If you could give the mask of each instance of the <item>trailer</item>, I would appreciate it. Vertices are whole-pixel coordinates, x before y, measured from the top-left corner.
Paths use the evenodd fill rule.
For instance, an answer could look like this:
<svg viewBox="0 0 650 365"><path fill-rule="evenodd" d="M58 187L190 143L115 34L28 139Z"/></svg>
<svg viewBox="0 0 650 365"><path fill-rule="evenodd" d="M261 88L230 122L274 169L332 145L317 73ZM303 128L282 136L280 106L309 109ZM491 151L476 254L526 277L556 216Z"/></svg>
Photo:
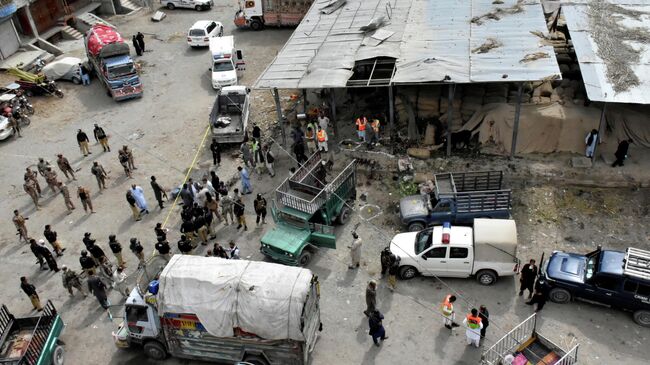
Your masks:
<svg viewBox="0 0 650 365"><path fill-rule="evenodd" d="M257 31L262 29L266 26L296 26L300 23L312 4L314 0L295 0L291 2L284 0L239 0L239 10L236 12L234 22L237 27L242 28L249 28Z"/></svg>
<svg viewBox="0 0 650 365"><path fill-rule="evenodd" d="M16 318L3 304L0 310L0 364L13 365L62 365L64 357L64 344L59 338L65 326L52 302L48 301L39 316L33 317Z"/></svg>
<svg viewBox="0 0 650 365"><path fill-rule="evenodd" d="M537 330L537 318L535 313L514 328L483 353L481 357L481 365L501 365L524 364L543 364L566 365L573 365L578 363L578 350L579 344L573 345L570 350L566 351L541 334Z"/></svg>

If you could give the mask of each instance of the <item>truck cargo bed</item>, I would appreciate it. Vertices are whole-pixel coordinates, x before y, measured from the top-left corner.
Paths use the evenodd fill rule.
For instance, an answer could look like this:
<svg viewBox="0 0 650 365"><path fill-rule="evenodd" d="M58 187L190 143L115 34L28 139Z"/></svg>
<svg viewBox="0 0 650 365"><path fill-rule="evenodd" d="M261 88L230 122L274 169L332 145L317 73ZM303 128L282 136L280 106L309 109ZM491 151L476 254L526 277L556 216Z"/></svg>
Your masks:
<svg viewBox="0 0 650 365"><path fill-rule="evenodd" d="M33 365L38 364L44 348L49 339L50 335L54 330L58 331L56 335L62 330L63 325L52 303L48 301L40 315L36 317L17 318L10 313L6 306L3 305L0 309L0 364L7 365Z"/></svg>

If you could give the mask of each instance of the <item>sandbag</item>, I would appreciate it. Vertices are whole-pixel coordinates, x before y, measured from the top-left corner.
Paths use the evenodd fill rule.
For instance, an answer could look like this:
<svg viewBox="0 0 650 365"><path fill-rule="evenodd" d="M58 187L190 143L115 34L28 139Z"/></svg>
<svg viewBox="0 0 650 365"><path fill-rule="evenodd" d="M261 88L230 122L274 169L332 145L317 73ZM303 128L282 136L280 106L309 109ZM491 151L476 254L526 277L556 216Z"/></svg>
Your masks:
<svg viewBox="0 0 650 365"><path fill-rule="evenodd" d="M417 148L413 147L407 149L407 154L412 157L420 159L428 159L430 156L430 150L426 148Z"/></svg>
<svg viewBox="0 0 650 365"><path fill-rule="evenodd" d="M435 127L432 123L428 123L426 128L424 137L423 142L424 145L434 145L435 143L435 132L436 128Z"/></svg>

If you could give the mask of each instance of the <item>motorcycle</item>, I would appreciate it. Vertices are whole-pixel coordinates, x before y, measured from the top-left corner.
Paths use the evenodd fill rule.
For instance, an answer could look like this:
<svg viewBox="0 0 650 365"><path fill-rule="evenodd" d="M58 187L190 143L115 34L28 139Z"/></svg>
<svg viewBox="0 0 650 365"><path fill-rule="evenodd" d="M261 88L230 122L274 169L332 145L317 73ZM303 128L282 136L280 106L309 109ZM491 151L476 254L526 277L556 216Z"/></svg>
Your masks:
<svg viewBox="0 0 650 365"><path fill-rule="evenodd" d="M4 108L3 112L6 117L9 118L13 117L13 119L24 126L28 126L31 122L30 118L26 116L25 111L24 113L20 106L17 105L13 107L13 108L8 106Z"/></svg>
<svg viewBox="0 0 650 365"><path fill-rule="evenodd" d="M24 110L26 114L31 115L33 115L35 111L32 105L24 95L21 95L16 97L13 101L13 105L14 107L18 106L23 110Z"/></svg>
<svg viewBox="0 0 650 365"><path fill-rule="evenodd" d="M53 94L60 98L63 98L64 94L56 85L54 81L48 80L41 82L34 82L21 80L17 80L16 83L20 85L21 89L23 89L26 95L29 96L36 95Z"/></svg>

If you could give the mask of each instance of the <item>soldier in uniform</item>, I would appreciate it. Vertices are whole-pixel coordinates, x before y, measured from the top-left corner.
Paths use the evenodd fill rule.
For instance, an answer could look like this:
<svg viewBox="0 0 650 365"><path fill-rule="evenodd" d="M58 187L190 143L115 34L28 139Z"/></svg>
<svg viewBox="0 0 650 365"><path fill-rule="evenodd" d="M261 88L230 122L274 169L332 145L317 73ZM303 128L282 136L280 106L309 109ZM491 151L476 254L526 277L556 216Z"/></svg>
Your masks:
<svg viewBox="0 0 650 365"><path fill-rule="evenodd" d="M19 214L18 210L14 210L14 216L12 220L19 234L19 241L21 237L26 242L28 242L28 234L26 224L26 220L29 218L24 218L23 216Z"/></svg>
<svg viewBox="0 0 650 365"><path fill-rule="evenodd" d="M68 214L70 214L75 208L75 207L71 200L69 191L67 186L61 182L58 182L58 185L57 185L60 190L62 196L63 196L66 207L68 210Z"/></svg>
<svg viewBox="0 0 650 365"><path fill-rule="evenodd" d="M84 297L88 297L84 290L79 276L76 272L72 270L66 267L68 266L62 265L61 269L63 270L62 279L62 283L64 287L69 292L70 296L73 296L73 287L83 294Z"/></svg>
<svg viewBox="0 0 650 365"><path fill-rule="evenodd" d="M39 201L39 195L36 189L36 187L33 180L30 180L26 175L24 179L25 181L23 185L24 190L32 199L37 210L40 210Z"/></svg>
<svg viewBox="0 0 650 365"><path fill-rule="evenodd" d="M41 190L40 185L37 178L37 173L33 171L28 167L27 166L24 176L25 178L30 180L33 181L36 187L37 193L38 191L39 197L41 194Z"/></svg>
<svg viewBox="0 0 650 365"><path fill-rule="evenodd" d="M63 173L65 175L66 179L70 179L71 178L68 176L68 172L69 173L73 180L76 180L73 169L67 158L62 155L63 154L58 154L57 157L57 164L60 169Z"/></svg>
<svg viewBox="0 0 650 365"><path fill-rule="evenodd" d="M105 181L107 177L107 174L105 170L102 165L95 161L91 169L91 173L95 176L97 180L98 186L101 192L102 189L106 189Z"/></svg>
<svg viewBox="0 0 650 365"><path fill-rule="evenodd" d="M56 172L50 167L47 167L45 171L45 178L48 185L52 190L54 194L55 193L57 192L58 185L59 183Z"/></svg>

